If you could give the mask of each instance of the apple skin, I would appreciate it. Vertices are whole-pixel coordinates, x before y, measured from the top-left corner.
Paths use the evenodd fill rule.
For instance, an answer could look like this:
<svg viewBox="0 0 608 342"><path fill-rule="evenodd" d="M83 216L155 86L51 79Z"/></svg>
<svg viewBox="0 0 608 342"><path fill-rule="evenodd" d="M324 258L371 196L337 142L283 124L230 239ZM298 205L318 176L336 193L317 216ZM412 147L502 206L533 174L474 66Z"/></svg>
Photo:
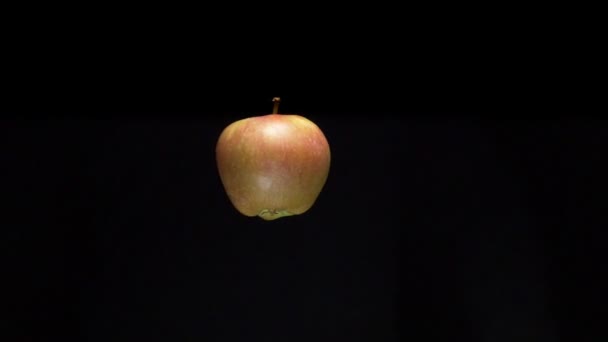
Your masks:
<svg viewBox="0 0 608 342"><path fill-rule="evenodd" d="M325 184L329 173L331 155L328 141L318 126L311 121L301 116L292 114L270 114L243 119L232 123L223 130L216 145L216 158L219 174L225 190L233 206L242 214L249 217L258 216L266 220L272 220L282 217L302 214L312 207Z"/></svg>

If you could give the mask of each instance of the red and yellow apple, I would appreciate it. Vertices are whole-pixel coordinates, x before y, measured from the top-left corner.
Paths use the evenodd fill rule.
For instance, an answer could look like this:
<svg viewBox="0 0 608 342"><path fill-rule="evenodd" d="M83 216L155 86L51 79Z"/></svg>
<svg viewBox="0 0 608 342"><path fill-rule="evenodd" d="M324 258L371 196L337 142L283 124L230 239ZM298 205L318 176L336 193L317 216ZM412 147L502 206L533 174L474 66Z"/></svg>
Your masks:
<svg viewBox="0 0 608 342"><path fill-rule="evenodd" d="M330 149L327 139L317 125L304 117L293 114L277 114L278 98L274 98L275 106L272 114L246 118L232 123L223 130L216 145L216 160L221 181L231 202L240 213L249 217L258 216L266 220L272 220L282 217L302 214L312 207L325 184L328 176L330 164Z"/></svg>

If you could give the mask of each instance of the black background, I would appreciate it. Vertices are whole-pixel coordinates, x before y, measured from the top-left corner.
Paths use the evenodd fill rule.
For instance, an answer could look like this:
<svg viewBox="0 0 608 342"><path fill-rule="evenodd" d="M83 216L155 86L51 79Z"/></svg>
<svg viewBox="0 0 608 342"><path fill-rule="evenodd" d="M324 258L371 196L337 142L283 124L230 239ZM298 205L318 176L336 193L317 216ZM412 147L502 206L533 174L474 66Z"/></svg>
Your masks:
<svg viewBox="0 0 608 342"><path fill-rule="evenodd" d="M513 341L593 340L598 328L602 245L599 202L605 170L603 162L606 146L606 121L572 117L535 120L508 120L492 118L492 110L479 105L469 111L459 95L432 102L433 94L414 102L395 100L395 94L376 94L365 99L347 92L338 96L289 96L274 94L259 97L199 96L201 104L188 111L138 111L129 106L97 111L67 109L68 116L2 121L3 191L8 200L2 226L8 263L2 280L10 285L7 292L9 315L5 322L19 337L14 341L45 340L56 337L90 341L144 340L187 341L393 341L409 338L414 340ZM239 118L267 114L274 95L283 96L281 112L305 115L323 129L332 149L332 165L327 183L313 208L307 213L270 222L241 216L231 205L221 185L215 164L214 146L223 128Z"/></svg>

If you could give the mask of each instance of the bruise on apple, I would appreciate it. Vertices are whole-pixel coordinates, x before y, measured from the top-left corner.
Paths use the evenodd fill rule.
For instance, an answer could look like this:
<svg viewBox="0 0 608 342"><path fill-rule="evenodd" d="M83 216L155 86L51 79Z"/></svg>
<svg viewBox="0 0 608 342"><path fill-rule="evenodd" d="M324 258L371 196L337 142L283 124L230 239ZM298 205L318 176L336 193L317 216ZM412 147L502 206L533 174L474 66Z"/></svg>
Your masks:
<svg viewBox="0 0 608 342"><path fill-rule="evenodd" d="M302 214L311 208L321 191L327 179L330 165L330 151L328 143L321 130L311 121L301 116L295 115L272 114L264 116L252 117L237 121L226 127L220 136L216 149L217 164L221 180L230 200L237 210L247 216L259 216L267 221L286 216Z"/></svg>

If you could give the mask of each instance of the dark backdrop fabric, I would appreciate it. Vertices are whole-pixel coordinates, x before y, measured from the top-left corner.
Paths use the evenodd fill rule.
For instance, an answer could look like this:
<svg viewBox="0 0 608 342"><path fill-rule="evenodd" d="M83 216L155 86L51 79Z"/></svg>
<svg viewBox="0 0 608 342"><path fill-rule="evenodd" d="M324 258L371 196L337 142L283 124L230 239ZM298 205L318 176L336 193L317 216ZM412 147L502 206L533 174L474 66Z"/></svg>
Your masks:
<svg viewBox="0 0 608 342"><path fill-rule="evenodd" d="M359 341L438 340L489 341L592 341L601 324L594 323L601 293L602 213L597 207L606 200L600 183L605 176L606 122L586 120L508 121L477 120L464 116L421 116L364 114L339 116L311 111L301 113L317 123L327 137L333 154L329 180L313 208L307 213L270 222L241 216L231 205L221 185L215 164L214 147L222 129L241 115L133 118L108 120L60 119L2 122L2 186L5 199L2 228L6 266L3 273L8 314L3 324L18 336L11 342L73 338L83 341L156 340L173 341Z"/></svg>

